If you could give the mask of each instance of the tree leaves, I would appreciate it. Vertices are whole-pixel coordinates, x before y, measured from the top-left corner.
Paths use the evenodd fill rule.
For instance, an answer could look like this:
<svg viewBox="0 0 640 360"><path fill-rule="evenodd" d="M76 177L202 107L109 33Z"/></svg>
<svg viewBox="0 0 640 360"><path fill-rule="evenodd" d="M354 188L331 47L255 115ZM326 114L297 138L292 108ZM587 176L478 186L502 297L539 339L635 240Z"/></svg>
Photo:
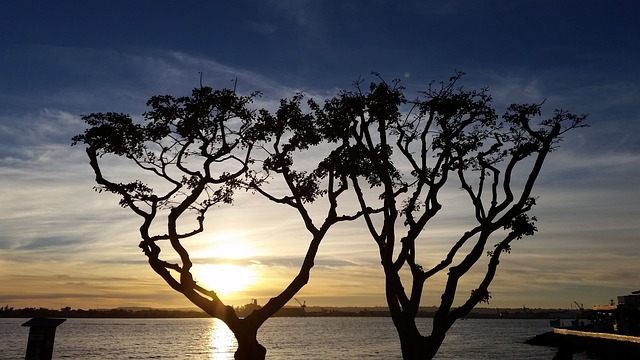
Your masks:
<svg viewBox="0 0 640 360"><path fill-rule="evenodd" d="M107 113L93 113L88 115L82 116L82 120L89 126L83 134L77 135L72 138L73 145L81 142L96 150L99 154L110 153L120 156L132 157L141 155L144 150L145 135L142 127L134 123L129 115L120 113L109 112Z"/></svg>
<svg viewBox="0 0 640 360"><path fill-rule="evenodd" d="M508 224L503 227L506 229L511 230L510 235L518 240L525 236L531 236L535 234L539 229L534 225L537 219L536 216L530 217L525 213L520 213L510 220Z"/></svg>
<svg viewBox="0 0 640 360"><path fill-rule="evenodd" d="M139 122L122 113L94 113L81 117L88 127L85 132L72 138L73 144L84 143L100 189L121 195L121 203L145 219L141 227L142 245L153 267L174 289L197 292L219 302L214 293L196 286L189 273L192 261L180 241L203 231L205 213L214 205L232 203L235 189L249 189L275 202L297 209L313 238L299 280L275 300L282 307L306 282L320 241L334 223L363 217L367 229L377 244L387 279L387 297L395 324L409 324L402 332L419 339L415 325L410 323L419 307L425 280L449 268L447 283L433 329L443 331L477 304L490 299L489 288L502 254L511 250L511 242L537 233L536 217L527 215L536 202L531 193L545 158L570 130L583 127L586 116L557 109L550 118L542 118L542 104L513 104L499 117L487 89L467 90L458 85L464 73L457 72L446 82L432 83L414 99L408 100L398 80L388 84L376 73L377 80L362 88L362 80L355 81L355 90L341 92L320 103L301 93L280 101L276 110L254 109L251 105L258 92L243 97L230 89L195 88L189 96L156 95L147 102L149 109ZM468 196L475 223L470 229L460 229L460 235L442 259L430 268L418 265L417 244L443 207L440 194L445 185L455 181ZM489 267L479 286L458 310L451 310L459 280L471 269L485 251L486 243L495 234L504 237L490 254ZM105 177L99 158L108 154L127 159L141 170L141 178L128 182L112 181ZM328 212L322 226L316 227L306 206L323 197L329 200ZM156 241L168 239L182 260L181 266L159 260L160 246ZM357 210L351 215L337 215L338 200L350 187L357 202ZM166 234L151 235L150 230L160 210L168 210ZM177 223L187 212L195 216L197 226L190 232L178 233ZM399 272L408 265L411 271L411 294L406 293ZM515 192L513 178L523 174L524 184ZM273 193L268 187L274 178L282 181ZM180 280L174 279L170 271L180 272ZM365 194L365 185L376 190Z"/></svg>

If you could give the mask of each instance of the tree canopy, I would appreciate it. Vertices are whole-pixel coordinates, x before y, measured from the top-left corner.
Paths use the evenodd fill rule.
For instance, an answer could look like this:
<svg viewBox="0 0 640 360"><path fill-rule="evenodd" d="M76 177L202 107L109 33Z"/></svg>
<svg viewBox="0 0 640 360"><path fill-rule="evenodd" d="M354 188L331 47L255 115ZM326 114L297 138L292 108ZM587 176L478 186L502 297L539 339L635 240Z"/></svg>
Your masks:
<svg viewBox="0 0 640 360"><path fill-rule="evenodd" d="M533 189L547 155L554 150L568 131L585 126L586 115L577 115L557 109L550 118L541 117L542 104L512 104L500 117L492 106L492 99L487 89L466 90L458 84L463 74L457 73L446 82L433 83L415 99L407 99L399 82L387 83L380 78L366 89L357 81L355 91L346 91L325 103L325 112L346 145L337 156L343 164L341 175L348 177L363 212L367 230L378 247L385 278L387 302L401 342L404 359L430 359L435 355L449 329L457 319L466 316L478 303L490 300L489 286L494 278L502 254L510 252L513 241L537 232L536 217L529 214L536 203ZM435 235L429 235L430 226L439 221L439 217L446 204L441 201L443 193L453 190L452 183L466 194L470 215L468 228L451 229L458 234L449 251L438 261L426 260L434 257L428 246L437 240ZM426 286L427 282L439 275L446 278L430 334L423 336L416 326L415 319L424 293L432 289ZM484 254L488 256L486 268L472 291L468 295L460 294L458 288L463 276L468 275ZM461 298L461 305L454 306L455 297ZM474 280L468 276L467 284Z"/></svg>
<svg viewBox="0 0 640 360"><path fill-rule="evenodd" d="M94 113L81 117L89 127L72 142L84 144L100 190L120 195L120 204L141 217L140 245L151 267L165 282L207 313L225 322L238 339L237 359L263 359L267 350L255 339L260 326L307 284L319 246L331 227L337 223L363 219L364 229L378 248L383 269L387 303L402 346L404 359L426 359L434 357L452 324L490 296L489 287L497 270L501 255L511 250L512 242L537 232L536 217L529 214L537 202L532 190L548 154L554 150L568 131L585 126L586 116L558 110L549 118L542 117L542 104L513 104L498 116L488 90L466 90L458 85L463 74L458 72L446 82L432 83L414 99L408 99L400 82L387 83L380 76L365 89L363 81L357 81L354 88L320 102L300 94L281 100L276 111L251 106L259 92L243 96L230 89L195 88L190 97L154 96L147 103L149 110L138 120L124 113ZM205 217L212 208L234 202L234 193L242 189L296 210L311 238L298 273L286 288L248 316L241 318L214 291L198 284L191 273L193 265L186 242L204 231ZM435 262L428 249L434 238L427 232L446 206L441 196L453 187L466 194L470 217L468 228L453 229L458 233L448 252ZM424 293L434 287L426 284L437 275L447 277L430 335L422 335L414 322ZM103 172L119 158L139 169L134 179L121 182ZM461 296L458 284L486 254L484 274L470 293ZM321 200L325 202L323 216L313 218L308 207ZM166 249L177 255L178 262L168 260ZM454 306L455 297L462 297L461 305ZM275 181L284 186L269 186Z"/></svg>
<svg viewBox="0 0 640 360"><path fill-rule="evenodd" d="M294 154L322 144L327 127L317 123L301 109L304 97L301 93L290 100L283 100L275 113L253 109L249 106L260 93L242 96L229 89L217 90L207 87L193 89L191 96L175 97L168 95L152 97L147 104L149 108L138 122L126 113L94 113L81 117L88 126L84 133L73 137L73 144L83 143L98 184L97 190L110 192L120 196L120 205L129 209L142 218L140 247L146 256L151 267L170 287L179 292L210 315L225 322L238 340L237 359L263 359L266 351L256 340L257 331L266 320L285 305L308 281L320 243L334 223L357 219L363 213L338 214L338 197L347 189L347 181L335 181L333 165L329 162L321 162L315 167L302 163L299 170ZM276 203L288 206L297 211L311 237L298 273L280 294L276 294L265 305L242 318L219 298L214 289L205 288L194 280L192 260L186 242L204 232L205 217L212 207L232 203L237 190L253 191ZM122 168L112 166L119 160L125 160L139 170L134 180L121 182L110 179L123 175ZM326 213L322 221L315 221L306 206L322 197L327 199ZM272 191L268 184L279 180L286 190ZM179 262L169 260L175 253ZM106 168L112 172L111 176L104 175Z"/></svg>

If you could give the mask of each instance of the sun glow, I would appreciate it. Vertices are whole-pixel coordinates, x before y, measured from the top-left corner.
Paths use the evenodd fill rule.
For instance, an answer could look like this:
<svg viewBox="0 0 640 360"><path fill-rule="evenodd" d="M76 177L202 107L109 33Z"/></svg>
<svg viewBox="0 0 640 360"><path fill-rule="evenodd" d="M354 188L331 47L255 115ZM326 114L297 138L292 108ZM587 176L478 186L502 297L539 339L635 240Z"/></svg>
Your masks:
<svg viewBox="0 0 640 360"><path fill-rule="evenodd" d="M206 244L202 244L204 248L197 252L197 257L200 258L235 259L246 259L256 255L255 250L247 245L243 235L239 233L229 232L220 234L213 237Z"/></svg>
<svg viewBox="0 0 640 360"><path fill-rule="evenodd" d="M255 256L255 251L245 244L242 234L233 232L218 234L212 238L209 246L197 252L196 260L192 271L195 280L202 286L217 293L220 296L228 296L247 289L257 282L258 275L252 265L243 265L248 263L242 259L248 259Z"/></svg>
<svg viewBox="0 0 640 360"><path fill-rule="evenodd" d="M201 285L206 288L215 292L221 296L227 296L236 292L241 291L246 289L256 282L256 273L251 267L229 264L204 264L194 267L194 279Z"/></svg>

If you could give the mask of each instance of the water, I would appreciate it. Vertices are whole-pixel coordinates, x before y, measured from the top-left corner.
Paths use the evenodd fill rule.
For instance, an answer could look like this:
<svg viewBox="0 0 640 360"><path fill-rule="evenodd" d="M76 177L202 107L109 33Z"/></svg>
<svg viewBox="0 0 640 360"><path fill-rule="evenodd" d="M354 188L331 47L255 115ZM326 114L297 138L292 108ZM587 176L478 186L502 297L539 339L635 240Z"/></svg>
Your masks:
<svg viewBox="0 0 640 360"><path fill-rule="evenodd" d="M202 359L221 360L232 359L236 344L233 336L223 323L214 319L69 319L57 328L54 352L54 359ZM267 349L267 359L401 359L399 343L390 318L314 318L272 318L265 323L259 333L259 340ZM547 320L498 320L470 319L457 322L450 331L436 359L441 360L517 359L528 360L550 360L555 353L555 348L525 345L523 341L536 335L550 330ZM19 326L29 319L12 319L0 318L0 360L24 359L29 328ZM432 319L420 319L422 328L427 329ZM587 359L577 354L574 359Z"/></svg>

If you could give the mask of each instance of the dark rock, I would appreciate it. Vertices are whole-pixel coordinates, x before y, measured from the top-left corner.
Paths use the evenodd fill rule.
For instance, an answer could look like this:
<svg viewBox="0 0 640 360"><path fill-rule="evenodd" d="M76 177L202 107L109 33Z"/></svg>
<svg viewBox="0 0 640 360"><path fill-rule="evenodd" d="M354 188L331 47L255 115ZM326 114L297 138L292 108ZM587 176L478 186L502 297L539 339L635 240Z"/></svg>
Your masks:
<svg viewBox="0 0 640 360"><path fill-rule="evenodd" d="M551 331L538 335L530 339L525 341L526 344L537 346L541 346L558 347L560 343L561 335L557 334Z"/></svg>

